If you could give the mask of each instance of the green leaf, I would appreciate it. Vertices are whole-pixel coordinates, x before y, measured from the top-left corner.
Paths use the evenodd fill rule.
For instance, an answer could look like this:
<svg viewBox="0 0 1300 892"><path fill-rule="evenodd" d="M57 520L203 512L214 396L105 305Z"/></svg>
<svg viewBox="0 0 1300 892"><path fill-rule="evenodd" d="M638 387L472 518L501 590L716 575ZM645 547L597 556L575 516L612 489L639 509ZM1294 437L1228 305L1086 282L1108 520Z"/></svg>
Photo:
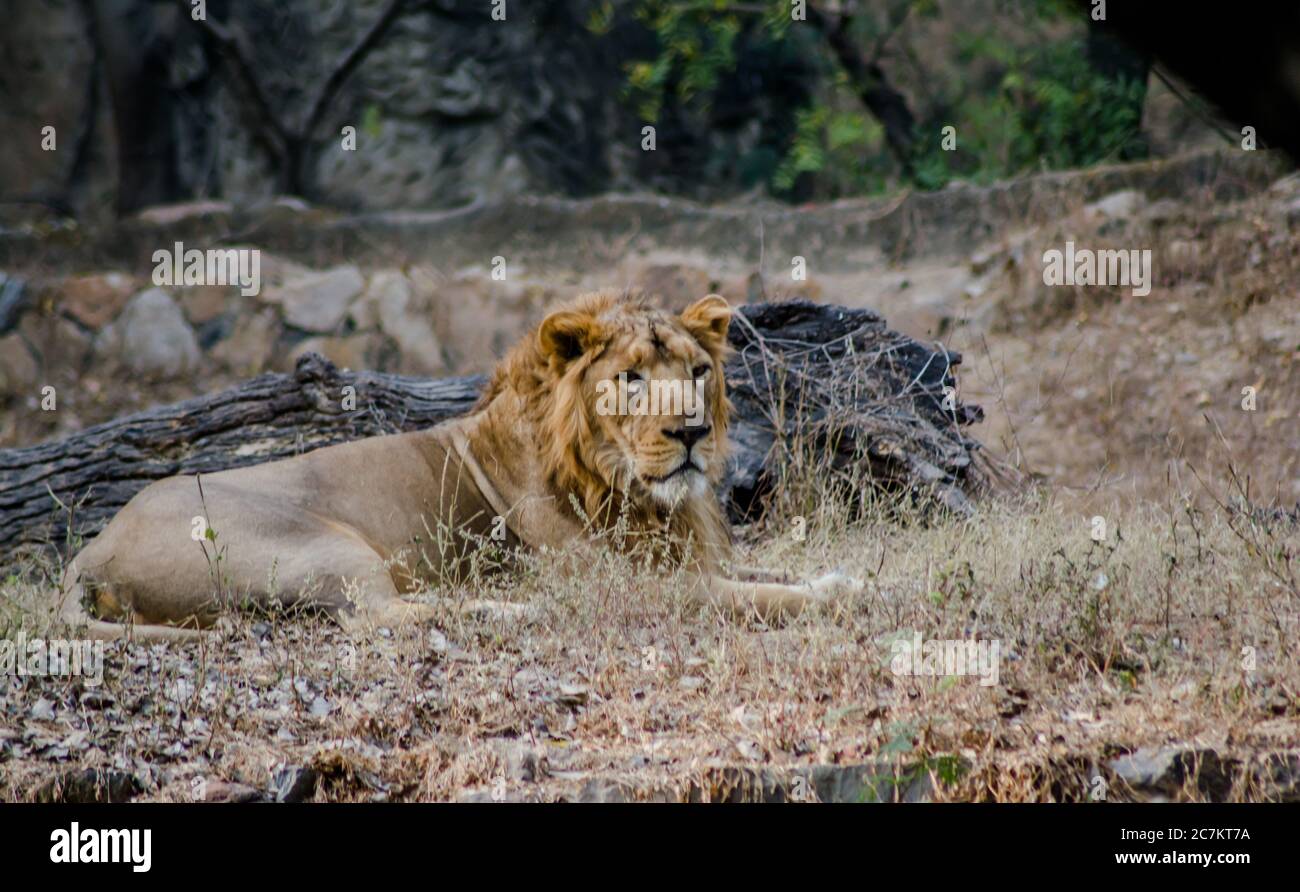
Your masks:
<svg viewBox="0 0 1300 892"><path fill-rule="evenodd" d="M371 138L376 138L380 135L381 127L381 111L378 105L372 103L366 105L363 111L361 119L361 131Z"/></svg>

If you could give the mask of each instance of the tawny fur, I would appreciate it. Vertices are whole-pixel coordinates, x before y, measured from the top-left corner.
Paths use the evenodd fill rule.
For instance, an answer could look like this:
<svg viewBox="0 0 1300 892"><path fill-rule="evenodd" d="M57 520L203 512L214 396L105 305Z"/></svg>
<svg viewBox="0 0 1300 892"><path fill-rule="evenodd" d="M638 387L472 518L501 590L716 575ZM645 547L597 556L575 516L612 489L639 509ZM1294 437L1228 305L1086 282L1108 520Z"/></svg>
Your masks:
<svg viewBox="0 0 1300 892"><path fill-rule="evenodd" d="M154 483L134 497L69 566L62 584L62 615L96 637L191 638L232 604L298 603L322 609L349 628L364 629L429 618L431 605L402 600L400 595L444 579L503 517L514 545L591 548L592 535L623 521L634 543L648 543L664 559L684 561L691 574L690 597L717 607L765 616L792 612L862 589L856 581L835 573L798 586L778 583L779 574L739 567L743 580L723 577L730 554L730 533L714 490L726 467L728 403L723 372L731 310L722 298L709 294L675 317L634 297L601 292L581 296L550 314L501 361L473 413L422 431L341 444L285 460L203 476L176 477ZM703 388L705 419L677 410L652 414L598 412L597 389L623 371L653 382L688 381ZM190 534L194 517L208 517L224 556L218 573ZM457 547L431 555L430 530L454 529Z"/></svg>
<svg viewBox="0 0 1300 892"><path fill-rule="evenodd" d="M595 323L587 336L594 348L564 367L553 353L548 355L536 333L522 339L497 367L476 409L483 412L497 403L518 408L533 429L535 441L543 446L545 480L559 510L578 520L567 494L576 494L588 519L605 526L626 513L633 529L665 532L665 541L679 558L682 545L692 543L692 558L711 571L729 556L731 537L717 498L689 499L671 511L637 491L638 481L624 481L612 465L609 439L599 435L600 420L583 389L583 380L593 365L605 357L611 341L621 336L635 338L646 324L669 327L674 320L636 295L597 292L583 295L555 312L591 318ZM705 388L715 445L707 476L715 487L725 471L728 422L732 407L721 384ZM724 330L710 333L707 318L690 317L697 327L691 332L709 357L714 382L723 382L723 365L729 352ZM618 359L618 365L630 365L636 357L626 350Z"/></svg>

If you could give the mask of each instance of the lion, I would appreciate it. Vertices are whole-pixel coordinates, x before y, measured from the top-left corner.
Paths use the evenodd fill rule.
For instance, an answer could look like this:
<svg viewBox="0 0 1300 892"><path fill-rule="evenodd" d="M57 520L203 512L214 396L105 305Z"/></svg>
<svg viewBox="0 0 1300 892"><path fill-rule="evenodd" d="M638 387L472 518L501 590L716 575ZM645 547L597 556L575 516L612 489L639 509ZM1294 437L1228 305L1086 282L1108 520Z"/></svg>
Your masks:
<svg viewBox="0 0 1300 892"><path fill-rule="evenodd" d="M685 567L689 596L698 603L769 619L862 591L861 583L838 572L793 585L771 571L730 566L732 536L715 491L726 466L729 404L723 370L732 311L722 296L708 294L675 316L631 295L599 292L582 295L546 316L500 362L472 413L422 430L328 446L295 457L200 476L176 476L153 483L134 496L68 565L61 584L61 615L96 638L186 641L209 634L224 605L303 606L322 610L350 632L429 619L436 607L402 596L426 588L464 564L476 543L505 539L506 546L545 549L606 547L598 533L620 523ZM644 410L647 388L675 393L689 396ZM432 530L455 529L457 548L432 548ZM635 399L610 400L612 384Z"/></svg>

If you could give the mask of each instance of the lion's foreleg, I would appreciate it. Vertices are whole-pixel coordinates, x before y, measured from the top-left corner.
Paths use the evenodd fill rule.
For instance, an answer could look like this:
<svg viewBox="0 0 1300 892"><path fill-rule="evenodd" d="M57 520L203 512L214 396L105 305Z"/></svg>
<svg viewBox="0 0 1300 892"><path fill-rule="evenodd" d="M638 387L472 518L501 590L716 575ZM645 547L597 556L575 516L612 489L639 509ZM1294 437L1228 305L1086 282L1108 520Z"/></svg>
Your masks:
<svg viewBox="0 0 1300 892"><path fill-rule="evenodd" d="M797 614L808 607L833 603L843 597L863 591L862 583L844 574L832 573L811 582L796 584L736 580L713 574L702 576L696 582L696 597L718 608L729 610L737 615L754 614L766 620Z"/></svg>
<svg viewBox="0 0 1300 892"><path fill-rule="evenodd" d="M350 609L342 609L332 612L333 616L346 631L352 634L370 634L379 628L399 629L420 623L436 616L436 610L431 605L403 600L395 595L391 597L368 597Z"/></svg>
<svg viewBox="0 0 1300 892"><path fill-rule="evenodd" d="M336 558L337 564L321 577L319 588L310 595L306 602L323 609L351 634L369 634L380 628L396 629L432 619L438 613L432 605L403 600L392 577L377 555L358 548L350 560L341 555Z"/></svg>

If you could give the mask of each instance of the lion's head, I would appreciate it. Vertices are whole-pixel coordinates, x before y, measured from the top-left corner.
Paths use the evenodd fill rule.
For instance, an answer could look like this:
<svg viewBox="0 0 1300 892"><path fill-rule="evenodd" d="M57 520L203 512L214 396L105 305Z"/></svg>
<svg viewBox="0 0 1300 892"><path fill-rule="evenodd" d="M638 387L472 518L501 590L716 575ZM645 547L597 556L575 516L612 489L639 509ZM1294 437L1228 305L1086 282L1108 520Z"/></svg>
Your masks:
<svg viewBox="0 0 1300 892"><path fill-rule="evenodd" d="M713 488L725 471L729 406L723 373L731 308L721 296L707 295L676 316L658 309L636 297L602 292L583 295L553 312L511 354L498 369L484 399L489 402L504 389L514 390L522 400L540 450L549 485L561 495L576 494L590 517L628 507L644 519L656 518L708 542L726 536Z"/></svg>

